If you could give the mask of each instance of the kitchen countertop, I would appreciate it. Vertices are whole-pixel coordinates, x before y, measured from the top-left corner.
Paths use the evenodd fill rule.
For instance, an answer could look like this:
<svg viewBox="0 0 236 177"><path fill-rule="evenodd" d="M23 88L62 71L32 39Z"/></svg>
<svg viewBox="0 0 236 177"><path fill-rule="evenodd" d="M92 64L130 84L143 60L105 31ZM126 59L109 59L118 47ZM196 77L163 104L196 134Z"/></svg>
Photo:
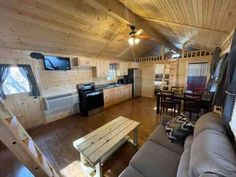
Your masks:
<svg viewBox="0 0 236 177"><path fill-rule="evenodd" d="M131 84L131 83L124 84L110 83L112 84L107 84L96 86L96 90L99 89L104 89L102 90L107 89L114 88L123 86Z"/></svg>

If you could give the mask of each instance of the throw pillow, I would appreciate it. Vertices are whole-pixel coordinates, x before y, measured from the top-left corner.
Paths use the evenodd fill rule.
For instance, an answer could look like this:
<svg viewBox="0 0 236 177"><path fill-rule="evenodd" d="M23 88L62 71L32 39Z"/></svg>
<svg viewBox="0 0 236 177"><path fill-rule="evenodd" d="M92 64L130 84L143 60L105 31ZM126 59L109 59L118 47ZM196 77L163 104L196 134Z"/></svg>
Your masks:
<svg viewBox="0 0 236 177"><path fill-rule="evenodd" d="M184 138L192 132L195 126L195 123L188 120L184 114L182 113L179 115L175 118L171 120L165 124L165 129L167 133L168 138L171 142L180 141L184 139L186 139Z"/></svg>

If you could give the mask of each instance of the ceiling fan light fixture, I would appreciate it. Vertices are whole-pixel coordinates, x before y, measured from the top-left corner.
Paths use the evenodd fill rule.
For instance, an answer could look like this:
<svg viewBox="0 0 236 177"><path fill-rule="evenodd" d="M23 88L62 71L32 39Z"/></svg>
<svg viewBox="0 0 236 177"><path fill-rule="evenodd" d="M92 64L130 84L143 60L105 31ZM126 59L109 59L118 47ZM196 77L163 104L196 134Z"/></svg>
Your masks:
<svg viewBox="0 0 236 177"><path fill-rule="evenodd" d="M135 44L133 36L132 38L131 36L128 40L129 45L134 45Z"/></svg>
<svg viewBox="0 0 236 177"><path fill-rule="evenodd" d="M140 41L140 39L136 38L134 38L135 45L136 43L137 45Z"/></svg>
<svg viewBox="0 0 236 177"><path fill-rule="evenodd" d="M135 37L130 37L128 40L129 45L134 45L139 43L140 41L141 40Z"/></svg>

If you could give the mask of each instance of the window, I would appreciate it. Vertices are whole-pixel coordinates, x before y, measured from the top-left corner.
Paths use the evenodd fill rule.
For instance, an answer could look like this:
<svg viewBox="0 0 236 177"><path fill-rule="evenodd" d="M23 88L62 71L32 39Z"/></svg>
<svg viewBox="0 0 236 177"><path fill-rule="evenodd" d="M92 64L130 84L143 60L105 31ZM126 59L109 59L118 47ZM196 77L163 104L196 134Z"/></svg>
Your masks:
<svg viewBox="0 0 236 177"><path fill-rule="evenodd" d="M193 64L189 64L188 70L187 85L187 90L194 92L201 92L205 90L206 83L207 79L208 67L208 63L191 63Z"/></svg>
<svg viewBox="0 0 236 177"><path fill-rule="evenodd" d="M116 64L110 64L110 67L108 73L107 80L112 81L116 80Z"/></svg>
<svg viewBox="0 0 236 177"><path fill-rule="evenodd" d="M17 93L30 92L30 84L27 77L25 72L24 70L20 70L20 68L16 66L14 66L9 67L9 70L6 77L4 82L3 83L3 91L5 95L13 94Z"/></svg>

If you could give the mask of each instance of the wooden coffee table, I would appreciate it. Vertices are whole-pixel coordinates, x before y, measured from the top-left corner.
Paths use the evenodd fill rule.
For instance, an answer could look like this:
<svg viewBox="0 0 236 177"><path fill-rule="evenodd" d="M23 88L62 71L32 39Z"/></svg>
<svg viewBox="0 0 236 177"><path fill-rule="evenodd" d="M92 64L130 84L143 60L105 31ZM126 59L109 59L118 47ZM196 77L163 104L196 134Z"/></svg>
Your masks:
<svg viewBox="0 0 236 177"><path fill-rule="evenodd" d="M128 140L131 143L136 146L138 145L138 131L137 129L140 123L121 116L117 118L108 123L92 132L81 138L73 142L74 147L80 152L80 155L81 163L85 165L85 164L89 164L90 165L96 169L96 177L102 177L102 171L101 167L103 162L116 150L124 143ZM133 132L133 139L132 139L127 136L132 130Z"/></svg>

